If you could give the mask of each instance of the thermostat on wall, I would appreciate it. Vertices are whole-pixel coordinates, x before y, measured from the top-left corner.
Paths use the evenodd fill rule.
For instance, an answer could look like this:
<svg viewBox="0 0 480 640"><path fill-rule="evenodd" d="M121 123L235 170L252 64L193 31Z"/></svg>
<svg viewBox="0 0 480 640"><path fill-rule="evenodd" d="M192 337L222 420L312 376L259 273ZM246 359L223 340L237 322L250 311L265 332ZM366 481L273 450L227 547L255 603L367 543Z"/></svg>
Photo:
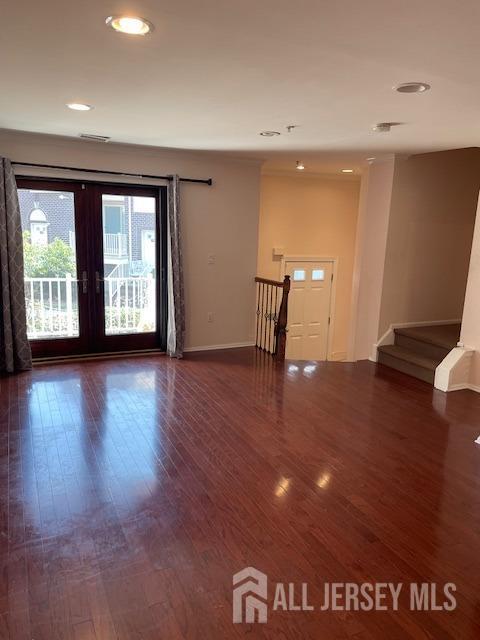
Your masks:
<svg viewBox="0 0 480 640"><path fill-rule="evenodd" d="M283 256L284 254L284 247L274 247L273 250L273 255L276 256Z"/></svg>

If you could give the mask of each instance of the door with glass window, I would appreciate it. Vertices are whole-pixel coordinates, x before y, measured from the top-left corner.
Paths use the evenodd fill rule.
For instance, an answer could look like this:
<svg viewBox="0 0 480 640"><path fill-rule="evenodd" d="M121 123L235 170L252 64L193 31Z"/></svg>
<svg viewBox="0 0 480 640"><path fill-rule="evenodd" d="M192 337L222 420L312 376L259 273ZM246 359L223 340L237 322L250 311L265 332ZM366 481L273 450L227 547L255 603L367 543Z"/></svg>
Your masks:
<svg viewBox="0 0 480 640"><path fill-rule="evenodd" d="M24 248L27 330L34 357L47 357L104 352L164 348L166 319L165 267L166 245L164 220L166 203L166 189L25 179L18 179L18 187Z"/></svg>
<svg viewBox="0 0 480 640"><path fill-rule="evenodd" d="M86 303L88 295L87 227L81 221L81 213L85 208L85 193L80 184L65 182L54 182L22 179L18 181L18 194L20 207L24 254L25 293L27 324L27 334L31 344L34 357L43 357L85 353L88 349L88 339L90 324L89 312Z"/></svg>
<svg viewBox="0 0 480 640"><path fill-rule="evenodd" d="M93 192L94 265L95 285L95 341L98 349L104 351L118 351L156 348L160 343L163 323L162 310L165 306L162 297L164 291L161 282L164 271L161 267L165 252L165 247L162 241L159 190L152 188L135 188L113 185L108 186L98 185ZM145 246L148 233L148 252Z"/></svg>
<svg viewBox="0 0 480 640"><path fill-rule="evenodd" d="M331 298L333 275L333 262L329 261L287 261L285 267L285 274L290 275L291 285L289 300L289 311L286 355L287 359L310 360L326 360L328 352L328 341L331 311Z"/></svg>

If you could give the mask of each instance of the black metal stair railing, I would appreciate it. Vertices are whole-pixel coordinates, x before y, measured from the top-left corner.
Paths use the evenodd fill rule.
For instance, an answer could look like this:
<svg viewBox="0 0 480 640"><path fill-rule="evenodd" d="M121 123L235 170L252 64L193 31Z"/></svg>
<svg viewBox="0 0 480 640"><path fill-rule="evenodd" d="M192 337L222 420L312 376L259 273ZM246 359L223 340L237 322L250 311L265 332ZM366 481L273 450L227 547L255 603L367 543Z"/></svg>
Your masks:
<svg viewBox="0 0 480 640"><path fill-rule="evenodd" d="M278 360L284 360L285 356L288 307L288 297L290 289L290 277L286 275L283 282L268 279L257 276L255 277L256 287L256 347L273 356Z"/></svg>

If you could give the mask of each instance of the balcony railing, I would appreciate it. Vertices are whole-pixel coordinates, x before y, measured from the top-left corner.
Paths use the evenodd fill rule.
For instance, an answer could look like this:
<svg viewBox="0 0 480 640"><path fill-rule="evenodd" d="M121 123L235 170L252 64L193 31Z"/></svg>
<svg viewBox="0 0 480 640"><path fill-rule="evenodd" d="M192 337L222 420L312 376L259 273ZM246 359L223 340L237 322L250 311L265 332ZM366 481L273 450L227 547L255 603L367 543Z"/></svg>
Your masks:
<svg viewBox="0 0 480 640"><path fill-rule="evenodd" d="M108 258L124 258L128 256L128 238L126 234L116 233L118 234L104 233L103 236L103 240L104 256ZM75 252L76 237L75 232L70 230L69 233L69 244L73 251Z"/></svg>
<svg viewBox="0 0 480 640"><path fill-rule="evenodd" d="M78 292L77 281L69 274L64 278L25 278L25 290L27 325L27 332L29 339L43 339L51 337L75 337L79 335L78 318Z"/></svg>
<svg viewBox="0 0 480 640"><path fill-rule="evenodd" d="M54 338L75 337L79 336L78 307L78 282L69 274L64 278L25 278L25 290L28 338L33 340ZM155 331L156 322L155 279L150 275L146 277L112 278L105 278L104 285L105 313L105 330L108 335Z"/></svg>
<svg viewBox="0 0 480 640"><path fill-rule="evenodd" d="M115 234L106 233L103 235L104 245L104 255L110 257L126 257L128 253L127 235L119 233Z"/></svg>

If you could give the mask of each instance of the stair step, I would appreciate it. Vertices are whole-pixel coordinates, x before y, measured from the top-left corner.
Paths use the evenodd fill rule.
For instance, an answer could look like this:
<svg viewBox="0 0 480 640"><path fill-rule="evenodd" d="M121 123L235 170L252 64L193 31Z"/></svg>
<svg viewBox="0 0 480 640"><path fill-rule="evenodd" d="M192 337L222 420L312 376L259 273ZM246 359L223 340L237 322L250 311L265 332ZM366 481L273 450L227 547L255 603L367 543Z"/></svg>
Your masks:
<svg viewBox="0 0 480 640"><path fill-rule="evenodd" d="M428 357L411 350L398 345L386 345L378 347L378 362L399 371L433 384L435 375L435 370L442 360Z"/></svg>
<svg viewBox="0 0 480 640"><path fill-rule="evenodd" d="M443 324L441 325L428 325L409 327L397 328L394 330L396 335L402 336L445 349L449 351L455 347L460 337L461 324Z"/></svg>
<svg viewBox="0 0 480 640"><path fill-rule="evenodd" d="M430 359L442 361L447 356L451 349L440 345L431 343L401 332L395 329L395 345L401 347L406 350L413 352Z"/></svg>

